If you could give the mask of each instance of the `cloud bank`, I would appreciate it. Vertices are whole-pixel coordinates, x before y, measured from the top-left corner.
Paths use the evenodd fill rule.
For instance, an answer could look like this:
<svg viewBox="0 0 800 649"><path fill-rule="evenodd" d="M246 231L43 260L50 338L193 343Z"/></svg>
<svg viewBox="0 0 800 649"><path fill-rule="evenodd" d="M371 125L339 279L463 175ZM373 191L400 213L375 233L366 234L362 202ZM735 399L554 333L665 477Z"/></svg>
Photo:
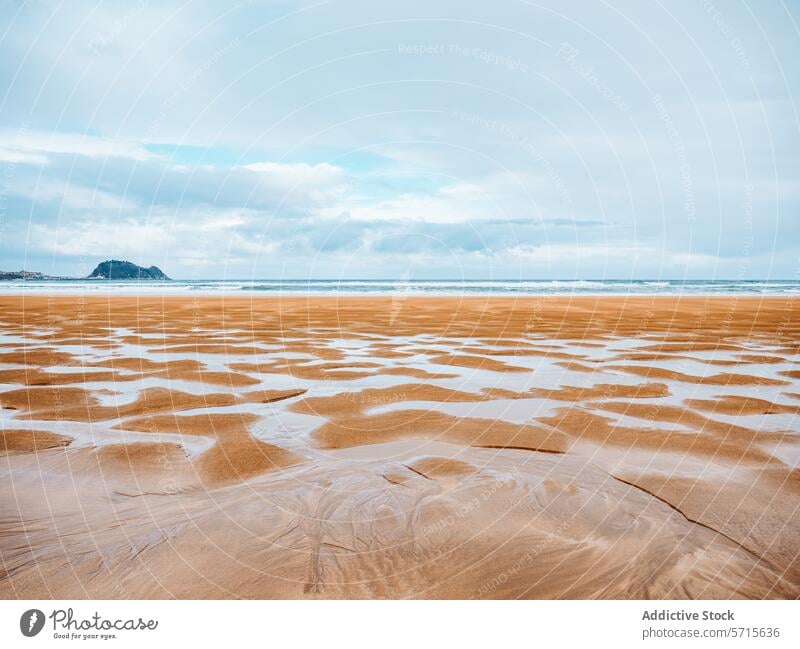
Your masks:
<svg viewBox="0 0 800 649"><path fill-rule="evenodd" d="M800 33L795 3L772 3L759 7L708 2L638 3L519 2L365 3L349 2L148 3L103 3L90 7L44 2L5 3L0 9L7 27L0 38L0 168L0 254L3 269L27 268L60 274L87 273L100 258L117 257L160 266L174 277L571 278L791 278L800 274L800 121L796 103Z"/></svg>

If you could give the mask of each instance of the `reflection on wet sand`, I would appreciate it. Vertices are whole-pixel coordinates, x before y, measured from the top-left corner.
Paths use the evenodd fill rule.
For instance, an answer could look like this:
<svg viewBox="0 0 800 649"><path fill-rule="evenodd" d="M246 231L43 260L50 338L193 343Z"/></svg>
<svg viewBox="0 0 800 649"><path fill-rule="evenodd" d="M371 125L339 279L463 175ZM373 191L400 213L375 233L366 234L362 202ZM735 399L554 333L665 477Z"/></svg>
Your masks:
<svg viewBox="0 0 800 649"><path fill-rule="evenodd" d="M0 596L25 598L276 597L649 598L800 597L800 425L800 309L795 299L750 297L396 298L94 298L0 297L0 472L3 488L0 530Z"/></svg>

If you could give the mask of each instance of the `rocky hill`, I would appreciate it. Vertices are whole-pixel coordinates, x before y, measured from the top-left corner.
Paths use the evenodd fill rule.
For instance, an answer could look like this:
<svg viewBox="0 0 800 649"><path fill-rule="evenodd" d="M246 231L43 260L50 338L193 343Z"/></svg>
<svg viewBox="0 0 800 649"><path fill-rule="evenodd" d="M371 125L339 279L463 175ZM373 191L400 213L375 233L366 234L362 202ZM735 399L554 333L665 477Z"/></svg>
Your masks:
<svg viewBox="0 0 800 649"><path fill-rule="evenodd" d="M129 280L169 280L170 278L157 267L153 266L147 268L139 266L128 261L118 260L107 260L99 264L88 277L88 279Z"/></svg>

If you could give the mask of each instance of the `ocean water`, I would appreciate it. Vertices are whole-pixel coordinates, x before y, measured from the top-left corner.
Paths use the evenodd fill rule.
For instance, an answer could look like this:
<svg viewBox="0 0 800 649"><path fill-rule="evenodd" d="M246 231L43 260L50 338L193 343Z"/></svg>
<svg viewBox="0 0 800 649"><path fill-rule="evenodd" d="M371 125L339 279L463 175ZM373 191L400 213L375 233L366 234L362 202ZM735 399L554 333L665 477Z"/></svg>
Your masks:
<svg viewBox="0 0 800 649"><path fill-rule="evenodd" d="M398 295L623 295L800 295L800 280L527 280L320 280L227 279L223 280L175 280L167 282L147 281L63 280L31 281L0 281L0 294L61 294L196 295L200 294L227 295Z"/></svg>

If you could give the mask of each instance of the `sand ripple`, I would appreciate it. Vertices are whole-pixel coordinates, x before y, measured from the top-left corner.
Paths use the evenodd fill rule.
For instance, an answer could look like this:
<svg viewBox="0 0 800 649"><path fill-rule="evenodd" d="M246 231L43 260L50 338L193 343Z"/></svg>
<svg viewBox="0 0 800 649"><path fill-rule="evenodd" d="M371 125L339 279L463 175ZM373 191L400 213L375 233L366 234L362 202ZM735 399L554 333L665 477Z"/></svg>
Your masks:
<svg viewBox="0 0 800 649"><path fill-rule="evenodd" d="M800 597L800 477L796 449L800 448L800 311L796 300L780 298L322 298L188 298L0 298L0 371L2 510L0 524L0 596L29 598L204 597L659 598Z"/></svg>

